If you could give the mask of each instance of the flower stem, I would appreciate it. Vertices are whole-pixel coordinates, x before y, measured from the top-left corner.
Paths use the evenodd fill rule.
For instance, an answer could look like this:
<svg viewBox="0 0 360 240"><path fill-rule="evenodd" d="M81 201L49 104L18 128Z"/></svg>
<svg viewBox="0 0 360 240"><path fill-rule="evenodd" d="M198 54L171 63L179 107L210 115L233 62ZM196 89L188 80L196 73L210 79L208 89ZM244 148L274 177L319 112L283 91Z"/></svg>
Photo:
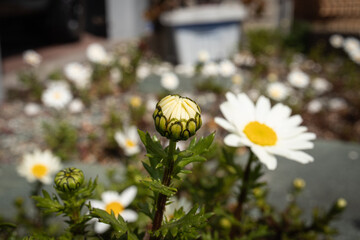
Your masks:
<svg viewBox="0 0 360 240"><path fill-rule="evenodd" d="M241 221L243 210L243 206L247 199L248 192L249 188L249 180L251 169L251 165L255 157L255 156L251 150L250 151L248 161L243 175L241 188L240 189L240 193L237 200L237 205L234 212L234 217L239 221ZM238 234L239 230L238 228L234 227L233 227L231 231L231 235L234 236Z"/></svg>
<svg viewBox="0 0 360 240"><path fill-rule="evenodd" d="M173 157L176 147L176 142L172 140L171 139L168 148L168 153L167 158L165 164L165 168L162 183L165 186L169 186L171 181L172 174L174 166L174 157ZM157 199L156 206L156 210L152 228L153 233L160 228L162 223L165 206L167 200L167 196L162 194L159 194ZM154 236L150 238L153 240L159 239L158 237Z"/></svg>

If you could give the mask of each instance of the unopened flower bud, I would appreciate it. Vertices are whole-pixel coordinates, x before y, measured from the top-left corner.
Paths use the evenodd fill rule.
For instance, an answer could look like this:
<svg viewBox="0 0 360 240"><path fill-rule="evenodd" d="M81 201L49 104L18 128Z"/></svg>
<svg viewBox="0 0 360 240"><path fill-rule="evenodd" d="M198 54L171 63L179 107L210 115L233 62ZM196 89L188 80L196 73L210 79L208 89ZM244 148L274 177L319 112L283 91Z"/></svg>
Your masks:
<svg viewBox="0 0 360 240"><path fill-rule="evenodd" d="M60 171L57 174L54 181L57 189L66 192L71 192L77 189L83 184L84 180L84 175L82 170L76 168L70 167L72 168L67 168Z"/></svg>
<svg viewBox="0 0 360 240"><path fill-rule="evenodd" d="M230 221L226 218L225 219L224 217L220 219L220 224L222 228L226 229L230 229L232 225Z"/></svg>
<svg viewBox="0 0 360 240"><path fill-rule="evenodd" d="M294 178L293 185L296 190L302 190L306 185L305 181L304 180L300 178L296 178L295 180Z"/></svg>
<svg viewBox="0 0 360 240"><path fill-rule="evenodd" d="M347 201L343 198L339 198L336 203L337 208L342 210L342 209L346 208L347 204Z"/></svg>
<svg viewBox="0 0 360 240"><path fill-rule="evenodd" d="M194 135L201 126L202 122L201 117L201 111L199 106L192 100L188 98L177 95L168 95L159 101L154 112L153 117L157 131L163 136L173 141L186 140L190 137Z"/></svg>

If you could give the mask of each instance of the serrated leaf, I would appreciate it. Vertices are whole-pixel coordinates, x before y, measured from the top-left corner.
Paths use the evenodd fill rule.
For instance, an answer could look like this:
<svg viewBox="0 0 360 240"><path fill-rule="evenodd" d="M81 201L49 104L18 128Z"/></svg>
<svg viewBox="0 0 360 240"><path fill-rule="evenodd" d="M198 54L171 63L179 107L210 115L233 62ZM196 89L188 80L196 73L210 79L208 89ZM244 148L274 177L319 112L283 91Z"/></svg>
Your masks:
<svg viewBox="0 0 360 240"><path fill-rule="evenodd" d="M138 129L138 133L139 135L141 140L146 148L148 153L151 154L165 158L166 156L166 154L161 145L160 142L155 140L156 139L151 138L150 134L148 132L144 133L143 131L139 130Z"/></svg>
<svg viewBox="0 0 360 240"><path fill-rule="evenodd" d="M128 228L127 225L124 220L119 214L117 219L114 214L115 213L110 214L104 210L95 208L93 210L92 208L91 214L93 217L97 217L102 222L111 225L114 231L121 236L122 235L127 233L128 232Z"/></svg>
<svg viewBox="0 0 360 240"><path fill-rule="evenodd" d="M208 149L211 145L215 136L215 132L211 134L204 138L205 137L200 138L200 140L194 144L190 144L189 149L191 151L195 154L201 154L208 150Z"/></svg>
<svg viewBox="0 0 360 240"><path fill-rule="evenodd" d="M170 196L174 195L177 191L177 189L175 188L170 187L163 185L160 181L156 180L150 180L152 179L146 180L145 179L140 181L142 183L147 187L153 191L159 193L164 194L162 195Z"/></svg>
<svg viewBox="0 0 360 240"><path fill-rule="evenodd" d="M179 168L183 168L187 165L193 162L205 162L206 160L207 159L203 157L198 155L193 155L193 156L186 158L182 158L179 162L178 160L177 166L181 167Z"/></svg>

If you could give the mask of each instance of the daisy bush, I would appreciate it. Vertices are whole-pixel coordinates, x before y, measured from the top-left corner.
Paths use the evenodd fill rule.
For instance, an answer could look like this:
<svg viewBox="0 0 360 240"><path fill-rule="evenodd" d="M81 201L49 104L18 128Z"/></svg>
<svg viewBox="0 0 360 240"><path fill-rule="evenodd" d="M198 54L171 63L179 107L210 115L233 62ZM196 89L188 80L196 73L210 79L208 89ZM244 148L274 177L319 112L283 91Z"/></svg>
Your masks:
<svg viewBox="0 0 360 240"><path fill-rule="evenodd" d="M16 219L0 223L0 238L11 239L141 239L202 239L206 240L255 239L267 240L288 239L310 240L331 239L337 232L331 221L338 217L348 204L343 197L325 204L311 216L303 216L297 200L308 184L299 176L292 176L294 181L288 183L288 195L279 197L287 200L281 211L277 209L266 199L272 189L266 175L270 171L276 172L285 159L312 167L311 163L316 160L311 154L316 136L338 136L335 131L347 132L349 119L356 119L356 95L353 91L356 85L352 77L356 75L359 40L335 35L325 41L337 52L345 51L349 58L343 65L337 60L328 65L322 62L317 49L308 54L299 53L298 49L284 47L290 39L283 39L275 33L255 32L248 34L248 46L243 46L226 59L217 59L205 50L199 50L196 62L176 65L161 60L148 50L143 40L114 45L90 44L84 53L86 60L68 62L44 78L38 72L46 61L35 50L24 53L25 68L19 75L23 88L17 93L23 101L23 121L14 121L4 130L17 133L23 130L28 143L19 144L18 148L11 146L11 159L17 159L17 173L29 183L32 203L20 198L16 200ZM97 164L99 179L90 179L85 167L73 168L74 161L78 167L90 163ZM347 137L357 138L358 125L357 121ZM328 126L336 124L338 130L329 130ZM350 74L340 73L343 66ZM106 176L99 174L107 167ZM347 95L339 94L346 89Z"/></svg>

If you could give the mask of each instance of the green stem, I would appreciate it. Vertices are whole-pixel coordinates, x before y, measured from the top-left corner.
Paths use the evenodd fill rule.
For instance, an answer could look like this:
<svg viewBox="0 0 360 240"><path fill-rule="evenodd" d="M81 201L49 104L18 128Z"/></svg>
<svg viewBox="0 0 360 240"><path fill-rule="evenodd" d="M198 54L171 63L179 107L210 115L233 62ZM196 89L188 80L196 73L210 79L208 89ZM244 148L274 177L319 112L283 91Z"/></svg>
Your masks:
<svg viewBox="0 0 360 240"><path fill-rule="evenodd" d="M163 177L162 182L163 185L168 186L170 185L173 170L174 166L174 157L173 157L176 147L176 142L171 140L170 139L167 158L165 164L165 168ZM167 196L159 193L156 204L156 209L152 230L153 233L161 227L165 205L167 200ZM153 236L152 235L151 240L156 240L161 238L159 237Z"/></svg>
<svg viewBox="0 0 360 240"><path fill-rule="evenodd" d="M243 210L243 206L247 199L248 192L249 188L249 180L251 169L251 165L255 157L255 156L251 150L250 151L248 161L243 175L241 188L240 189L240 193L237 200L237 205L234 212L234 217L239 221L241 221ZM238 228L234 227L233 227L231 231L231 235L234 236L238 234L239 230Z"/></svg>

